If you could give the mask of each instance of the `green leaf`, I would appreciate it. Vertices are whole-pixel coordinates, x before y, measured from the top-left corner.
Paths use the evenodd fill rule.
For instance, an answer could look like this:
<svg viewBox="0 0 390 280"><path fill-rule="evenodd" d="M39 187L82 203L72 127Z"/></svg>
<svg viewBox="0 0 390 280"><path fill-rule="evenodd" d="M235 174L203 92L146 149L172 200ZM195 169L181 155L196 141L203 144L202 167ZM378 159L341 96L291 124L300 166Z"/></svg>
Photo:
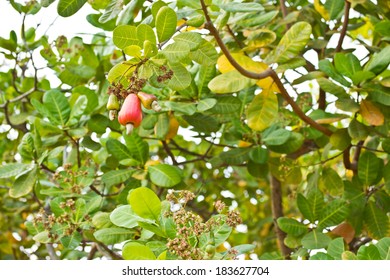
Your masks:
<svg viewBox="0 0 390 280"><path fill-rule="evenodd" d="M343 85L347 87L350 87L350 83L338 72L330 61L326 59L322 59L324 60L319 61L319 69L333 79Z"/></svg>
<svg viewBox="0 0 390 280"><path fill-rule="evenodd" d="M317 81L319 84L319 85L324 91L332 94L339 98L349 98L344 88L340 86L325 78L321 77L322 78L318 78Z"/></svg>
<svg viewBox="0 0 390 280"><path fill-rule="evenodd" d="M334 0L326 0L324 7L328 12L331 20L337 19L341 17L344 7L345 3L344 1Z"/></svg>
<svg viewBox="0 0 390 280"><path fill-rule="evenodd" d="M115 139L109 138L106 143L106 147L108 152L110 153L119 160L127 159L128 158L132 158L132 155L125 145L123 144L119 141Z"/></svg>
<svg viewBox="0 0 390 280"><path fill-rule="evenodd" d="M130 134L132 135L125 135L124 137L126 144L127 148L131 155L131 157L137 160L142 164L140 165L144 165L149 158L149 146L147 142L143 140L140 136L135 133Z"/></svg>
<svg viewBox="0 0 390 280"><path fill-rule="evenodd" d="M367 204L364 211L364 223L369 233L369 236L373 238L374 239L380 239L388 236L389 234L390 228L390 224L389 219L386 214L380 209L372 202L371 201L367 203Z"/></svg>
<svg viewBox="0 0 390 280"><path fill-rule="evenodd" d="M80 118L81 114L82 116L84 112L87 107L88 101L86 96L84 95L80 95L82 96L79 96L72 108L71 111L69 119L70 120L73 118Z"/></svg>
<svg viewBox="0 0 390 280"><path fill-rule="evenodd" d="M322 192L317 188L313 188L308 192L307 199L309 201L314 218L314 220L318 220L322 214L322 211L323 213L325 203L324 202L324 197Z"/></svg>
<svg viewBox="0 0 390 280"><path fill-rule="evenodd" d="M113 170L106 173L101 177L102 182L104 183L106 187L110 187L124 182L131 177L134 172L134 170L128 169L124 169L122 170Z"/></svg>
<svg viewBox="0 0 390 280"><path fill-rule="evenodd" d="M319 252L309 258L309 260L334 260L330 255L323 252Z"/></svg>
<svg viewBox="0 0 390 280"><path fill-rule="evenodd" d="M180 169L174 166L171 166L167 164L157 164L159 165L150 166L148 167L148 171L151 181L155 184L161 187L172 187L176 185L181 182L182 178L182 175Z"/></svg>
<svg viewBox="0 0 390 280"><path fill-rule="evenodd" d="M369 127L367 127L355 119L352 119L348 127L348 132L352 139L357 140L365 140L369 133L368 128Z"/></svg>
<svg viewBox="0 0 390 280"><path fill-rule="evenodd" d="M218 54L214 46L209 42L205 40L203 40L203 41L195 51L191 51L190 54L190 58L196 62L204 66L212 66L216 65L218 57Z"/></svg>
<svg viewBox="0 0 390 280"><path fill-rule="evenodd" d="M271 11L264 14L259 14L261 15L255 14L248 18L246 18L235 23L238 24L239 26L246 27L252 27L257 26L255 27L260 27L271 21L278 13L278 11Z"/></svg>
<svg viewBox="0 0 390 280"><path fill-rule="evenodd" d="M132 45L136 45L139 43L137 33L137 28L134 26L125 25L121 25L117 27L116 27L113 32L113 41L115 45L116 46L120 49L123 49L128 46Z"/></svg>
<svg viewBox="0 0 390 280"><path fill-rule="evenodd" d="M372 245L366 246L360 246L360 247L357 253L357 258L360 260L381 260L381 256L379 251L377 247L376 246L371 244Z"/></svg>
<svg viewBox="0 0 390 280"><path fill-rule="evenodd" d="M249 157L249 153L251 150L247 148L236 148L225 152L223 152L220 154L220 158L227 164L232 165L239 165L244 163L248 161Z"/></svg>
<svg viewBox="0 0 390 280"><path fill-rule="evenodd" d="M386 47L382 49L379 53L374 54L371 59L367 64L364 69L372 72L376 74L380 74L382 72L386 69L390 62L390 46L386 46Z"/></svg>
<svg viewBox="0 0 390 280"><path fill-rule="evenodd" d="M330 242L331 238L325 234L316 230L313 230L304 236L301 241L302 245L304 248L312 250L313 249L317 249L326 248Z"/></svg>
<svg viewBox="0 0 390 280"><path fill-rule="evenodd" d="M200 97L202 97L206 95L210 92L210 89L208 87L208 83L214 78L216 73L216 69L215 66L213 67L200 66L200 69L197 75L197 80L196 80L198 88L199 96Z"/></svg>
<svg viewBox="0 0 390 280"><path fill-rule="evenodd" d="M305 140L305 138L302 134L295 132L291 132L287 142L281 145L267 145L268 148L272 151L279 153L285 154L289 154L294 152L298 150L303 144Z"/></svg>
<svg viewBox="0 0 390 280"><path fill-rule="evenodd" d="M169 39L176 31L177 17L175 11L167 6L162 6L158 11L155 20L155 24L157 31L157 36L160 43L165 41Z"/></svg>
<svg viewBox="0 0 390 280"><path fill-rule="evenodd" d="M357 256L352 252L350 251L346 251L342 253L342 260L357 260Z"/></svg>
<svg viewBox="0 0 390 280"><path fill-rule="evenodd" d="M267 162L269 155L268 151L260 146L259 146L252 149L249 154L250 159L254 162L258 164L264 164Z"/></svg>
<svg viewBox="0 0 390 280"><path fill-rule="evenodd" d="M344 245L344 241L342 237L340 237L335 239L330 242L327 249L327 253L334 259L337 260L341 260L342 258L342 253L343 253L345 249Z"/></svg>
<svg viewBox="0 0 390 280"><path fill-rule="evenodd" d="M76 200L75 205L75 209L73 215L74 220L76 223L83 219L83 218L86 213L86 203L84 199L80 198Z"/></svg>
<svg viewBox="0 0 390 280"><path fill-rule="evenodd" d="M340 199L336 199L326 205L327 206L322 209L322 214L319 220L318 227L319 228L323 228L340 224L345 219L348 214L349 209L348 206L344 200Z"/></svg>
<svg viewBox="0 0 390 280"><path fill-rule="evenodd" d="M111 0L109 4L107 6L105 10L103 15L99 18L99 22L102 23L106 23L110 21L115 19L119 14L122 10L124 3L123 1L117 0Z"/></svg>
<svg viewBox="0 0 390 280"><path fill-rule="evenodd" d="M390 260L390 237L387 237L380 239L376 245L378 249L381 256L382 260Z"/></svg>
<svg viewBox="0 0 390 280"><path fill-rule="evenodd" d="M272 125L275 120L277 120L278 114L278 101L276 95L272 92L264 90L254 98L252 102L248 107L247 112L248 126L252 129L258 131L262 131Z"/></svg>
<svg viewBox="0 0 390 280"><path fill-rule="evenodd" d="M138 221L142 220L140 217L135 214L130 205L124 205L117 207L110 215L110 219L113 224L120 227L131 228L138 226Z"/></svg>
<svg viewBox="0 0 390 280"><path fill-rule="evenodd" d="M351 53L346 54L342 53L336 53L334 57L334 61L336 70L341 74L346 76L352 79L354 76L354 74L362 70L362 68L358 59L358 58ZM342 1L335 1L337 2L341 2L342 4Z"/></svg>
<svg viewBox="0 0 390 280"><path fill-rule="evenodd" d="M342 195L344 191L344 186L343 182L341 178L336 171L331 168L326 168L322 171L322 175L319 180L319 184L318 185L322 192L327 193L328 193L333 196L342 196Z"/></svg>
<svg viewBox="0 0 390 280"><path fill-rule="evenodd" d="M210 116L201 114L199 113L195 113L194 115L190 116L185 115L184 114L183 119L187 122L192 126L193 126L194 130L199 132L210 133L218 131L220 128L218 121L214 118Z"/></svg>
<svg viewBox="0 0 390 280"><path fill-rule="evenodd" d="M285 129L278 129L274 131L273 131L262 138L262 141L267 145L281 145L287 142L287 141L291 135L291 131L289 131Z"/></svg>
<svg viewBox="0 0 390 280"><path fill-rule="evenodd" d="M145 41L149 41L153 44L156 45L156 39L155 34L152 27L148 25L144 24L140 24L139 26L138 24L136 31L139 44L140 47L143 47Z"/></svg>
<svg viewBox="0 0 390 280"><path fill-rule="evenodd" d="M113 244L121 243L122 242L131 239L134 235L134 231L128 229L122 228L103 228L98 230L93 234L96 239L101 242L108 245Z"/></svg>
<svg viewBox="0 0 390 280"><path fill-rule="evenodd" d="M14 163L10 163L0 167L0 178L7 178L12 177L25 173L25 171L33 169L36 166L32 164Z"/></svg>
<svg viewBox="0 0 390 280"><path fill-rule="evenodd" d="M241 90L252 86L256 84L256 80L245 77L240 74L237 70L235 70L219 75L214 78L209 82L208 86L211 91L218 94L221 94L237 92Z"/></svg>
<svg viewBox="0 0 390 280"><path fill-rule="evenodd" d="M67 99L61 91L57 90L49 90L44 94L43 99L43 104L49 114L49 118L54 122L64 127L69 119L71 110L69 103Z"/></svg>
<svg viewBox="0 0 390 280"><path fill-rule="evenodd" d="M150 248L146 246L136 242L129 242L124 245L124 246L122 250L122 254L124 259L127 260L156 260L156 257Z"/></svg>
<svg viewBox="0 0 390 280"><path fill-rule="evenodd" d="M265 62L269 64L276 62L281 64L285 63L299 55L306 45L310 38L311 33L312 29L310 24L306 22L297 22L290 28L282 38L277 47L266 57Z"/></svg>
<svg viewBox="0 0 390 280"><path fill-rule="evenodd" d="M118 80L120 80L128 75L130 75L134 70L134 69L133 65L128 63L129 62L123 62L118 64L117 64L113 67L112 67L108 73L107 78L107 79L111 84Z"/></svg>
<svg viewBox="0 0 390 280"><path fill-rule="evenodd" d="M166 107L173 111L182 113L188 115L192 115L196 112L196 108L195 104L191 103L169 101L168 101L164 103Z"/></svg>
<svg viewBox="0 0 390 280"><path fill-rule="evenodd" d="M73 250L80 245L80 244L82 240L82 236L78 231L74 231L70 236L64 236L60 238L60 241L65 248L69 250Z"/></svg>
<svg viewBox="0 0 390 280"><path fill-rule="evenodd" d="M263 6L258 3L240 3L230 2L232 3L224 4L219 4L218 6L222 9L228 12L260 12L264 10Z"/></svg>
<svg viewBox="0 0 390 280"><path fill-rule="evenodd" d="M87 1L88 0L59 0L58 6L57 7L57 11L59 15L64 17L68 17L76 13Z"/></svg>
<svg viewBox="0 0 390 280"><path fill-rule="evenodd" d="M277 221L278 225L281 230L288 234L290 234L293 236L299 236L307 232L307 226L301 223L294 219L282 217L281 217L277 219Z"/></svg>
<svg viewBox="0 0 390 280"><path fill-rule="evenodd" d="M165 136L168 134L169 130L169 118L168 114L164 113L158 115L158 119L155 128L155 133L157 138L160 139L165 139Z"/></svg>
<svg viewBox="0 0 390 280"><path fill-rule="evenodd" d="M38 178L37 177L37 167L35 166L32 170L18 177L9 191L9 195L14 198L18 198L23 196L26 195L31 192Z"/></svg>
<svg viewBox="0 0 390 280"><path fill-rule="evenodd" d="M186 68L181 64L170 64L169 67L173 72L173 75L171 79L168 83L168 85L172 90L179 91L183 90L190 86L192 78L190 74Z"/></svg>
<svg viewBox="0 0 390 280"><path fill-rule="evenodd" d="M178 63L185 58L187 58L190 52L190 48L188 44L183 42L178 41L180 42L175 42L171 44L164 48L164 50L160 52L167 58L170 63L174 64Z"/></svg>
<svg viewBox="0 0 390 280"><path fill-rule="evenodd" d="M232 115L234 116L238 116L242 106L242 102L241 101L238 97L232 96L214 96L217 101L217 102L214 107L210 109L209 113L217 114L218 115L226 115L229 119L230 122Z"/></svg>
<svg viewBox="0 0 390 280"><path fill-rule="evenodd" d="M173 40L176 42L182 42L188 44L189 48L190 46L190 51L195 51L199 47L202 42L204 42L200 34L199 33L191 32L183 32L173 37Z"/></svg>
<svg viewBox="0 0 390 280"><path fill-rule="evenodd" d="M203 99L199 100L197 107L197 111L202 112L206 111L212 108L217 104L217 100L213 98L205 98L207 99Z"/></svg>
<svg viewBox="0 0 390 280"><path fill-rule="evenodd" d="M307 199L302 194L298 193L297 201L297 205L299 209L303 216L311 222L314 222L315 220L311 205Z"/></svg>
<svg viewBox="0 0 390 280"><path fill-rule="evenodd" d="M98 229L111 227L112 225L111 221L110 220L110 213L102 212L97 212L93 217L92 222L93 226Z"/></svg>
<svg viewBox="0 0 390 280"><path fill-rule="evenodd" d="M142 218L149 219L157 221L161 211L161 203L158 197L151 189L144 187L140 187L133 190L130 194L128 199L131 207L136 214Z"/></svg>
<svg viewBox="0 0 390 280"><path fill-rule="evenodd" d="M374 153L370 152L365 152L360 155L360 157L358 163L358 176L361 182L367 186L368 186L375 182L378 176L381 158L380 160Z"/></svg>

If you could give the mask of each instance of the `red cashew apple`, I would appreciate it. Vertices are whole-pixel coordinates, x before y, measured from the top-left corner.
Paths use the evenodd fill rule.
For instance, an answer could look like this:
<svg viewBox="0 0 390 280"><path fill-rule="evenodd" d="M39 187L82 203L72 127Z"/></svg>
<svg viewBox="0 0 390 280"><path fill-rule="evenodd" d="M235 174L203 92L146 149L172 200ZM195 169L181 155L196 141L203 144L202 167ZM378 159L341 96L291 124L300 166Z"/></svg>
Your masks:
<svg viewBox="0 0 390 280"><path fill-rule="evenodd" d="M134 127L138 127L141 123L142 119L142 115L141 104L140 100L136 94L129 94L126 98L118 115L118 120L121 125L126 126L127 134L131 133Z"/></svg>

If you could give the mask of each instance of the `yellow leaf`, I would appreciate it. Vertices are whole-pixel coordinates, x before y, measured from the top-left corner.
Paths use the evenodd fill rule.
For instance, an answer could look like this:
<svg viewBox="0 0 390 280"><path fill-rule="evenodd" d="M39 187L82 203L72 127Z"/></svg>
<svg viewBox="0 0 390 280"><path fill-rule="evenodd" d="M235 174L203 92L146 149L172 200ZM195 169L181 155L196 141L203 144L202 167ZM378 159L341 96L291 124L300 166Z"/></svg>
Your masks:
<svg viewBox="0 0 390 280"><path fill-rule="evenodd" d="M314 7L317 12L327 21L330 19L329 14L328 12L320 2L320 0L314 0Z"/></svg>
<svg viewBox="0 0 390 280"><path fill-rule="evenodd" d="M239 64L245 69L253 72L260 73L268 69L268 65L262 62L253 61L251 58L241 53L233 53L232 56L237 62ZM265 90L269 90L273 92L281 93L279 89L271 77L267 77L267 78L259 80L256 83L257 85ZM225 55L221 55L218 59L217 63L219 71L223 74L231 71L236 70L231 64L228 60Z"/></svg>
<svg viewBox="0 0 390 280"><path fill-rule="evenodd" d="M379 126L384 124L384 116L383 114L378 107L375 106L372 102L367 100L363 100L360 105L360 113L365 121L374 126Z"/></svg>
<svg viewBox="0 0 390 280"><path fill-rule="evenodd" d="M366 39L371 40L373 35L372 35L374 31L375 27L374 26L368 17L364 17L362 20L366 23L365 24L356 29L350 31L349 33L354 39L360 36L364 37Z"/></svg>

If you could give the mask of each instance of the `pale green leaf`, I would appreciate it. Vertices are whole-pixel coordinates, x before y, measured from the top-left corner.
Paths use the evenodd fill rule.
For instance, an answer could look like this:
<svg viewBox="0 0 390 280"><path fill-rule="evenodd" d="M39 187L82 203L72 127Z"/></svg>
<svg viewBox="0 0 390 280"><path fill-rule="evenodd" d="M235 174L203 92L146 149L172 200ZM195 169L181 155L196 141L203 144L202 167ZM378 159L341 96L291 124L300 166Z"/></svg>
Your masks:
<svg viewBox="0 0 390 280"><path fill-rule="evenodd" d="M156 260L156 257L150 248L146 246L136 242L130 242L125 244L122 250L123 258L126 260Z"/></svg>
<svg viewBox="0 0 390 280"><path fill-rule="evenodd" d="M252 129L258 131L262 131L272 125L275 120L277 120L278 114L278 101L276 95L272 92L263 90L259 95L257 95L249 106L247 112L248 126Z"/></svg>
<svg viewBox="0 0 390 280"><path fill-rule="evenodd" d="M179 63L179 62L185 58L187 58L190 53L190 48L188 44L184 42L179 41L171 44L166 47L161 53L167 58L170 63L175 64Z"/></svg>
<svg viewBox="0 0 390 280"><path fill-rule="evenodd" d="M7 164L0 166L0 178L7 178L12 177L23 174L24 173L28 170L30 170L36 166L31 164L17 163L10 163L8 164Z"/></svg>
<svg viewBox="0 0 390 280"><path fill-rule="evenodd" d="M31 192L37 180L37 167L35 166L32 170L18 177L9 191L9 195L14 198L18 198L23 196L26 195Z"/></svg>
<svg viewBox="0 0 390 280"><path fill-rule="evenodd" d="M59 0L58 6L57 7L57 11L59 15L64 17L68 17L76 13L87 1L88 0Z"/></svg>
<svg viewBox="0 0 390 280"><path fill-rule="evenodd" d="M176 185L181 182L182 178L181 170L177 168L177 167L166 164L157 164L159 165L150 166L148 167L148 171L151 181L155 184L161 187L172 187Z"/></svg>
<svg viewBox="0 0 390 280"><path fill-rule="evenodd" d="M203 40L200 34L199 33L191 32L183 32L173 37L173 40L176 42L182 42L188 44L189 48L190 46L190 51L194 51L199 47Z"/></svg>
<svg viewBox="0 0 390 280"><path fill-rule="evenodd" d="M302 246L307 249L317 249L326 248L330 242L331 238L325 234L316 230L313 230L305 235L302 239L301 242L302 242Z"/></svg>
<svg viewBox="0 0 390 280"><path fill-rule="evenodd" d="M280 63L285 63L299 55L306 45L309 40L311 35L312 29L310 24L306 22L298 22L293 25L286 33L282 38L277 47L266 57L265 62L268 63L273 63L275 62Z"/></svg>
<svg viewBox="0 0 390 280"><path fill-rule="evenodd" d="M113 32L113 41L115 45L116 46L120 49L123 49L128 46L133 45L137 45L138 43L137 29L135 26L125 25L121 25L117 27L116 27Z"/></svg>
<svg viewBox="0 0 390 280"><path fill-rule="evenodd" d="M173 75L171 79L168 83L168 86L172 89L176 91L184 90L185 89L190 86L191 82L192 79L190 74L186 68L183 65L179 64L172 64L174 65L169 65L169 68L173 71Z"/></svg>
<svg viewBox="0 0 390 280"><path fill-rule="evenodd" d="M130 194L128 199L131 207L136 214L142 218L149 219L157 221L159 217L161 210L161 203L159 199L155 193L151 189L144 187L140 187L133 190Z"/></svg>
<svg viewBox="0 0 390 280"><path fill-rule="evenodd" d="M218 94L221 94L237 92L241 90L252 86L256 84L256 80L245 77L240 74L237 70L235 70L219 75L214 78L209 82L208 86L211 91Z"/></svg>
<svg viewBox="0 0 390 280"><path fill-rule="evenodd" d="M242 3L230 2L232 3L222 4L217 5L222 9L228 12L260 12L264 10L263 6L258 3Z"/></svg>
<svg viewBox="0 0 390 280"><path fill-rule="evenodd" d="M160 43L163 42L168 39L174 34L176 30L177 18L175 11L167 6L164 6L159 9L157 13L155 21L155 25L157 30L157 36Z"/></svg>
<svg viewBox="0 0 390 280"><path fill-rule="evenodd" d="M71 111L71 109L68 101L64 94L61 91L57 90L49 90L44 94L43 99L43 104L46 108L52 118L52 121L55 121L55 124L58 124L64 127L69 119Z"/></svg>
<svg viewBox="0 0 390 280"><path fill-rule="evenodd" d="M277 222L280 229L286 233L291 235L294 236L299 236L307 232L307 226L296 220L291 218L289 218L281 217L277 219Z"/></svg>
<svg viewBox="0 0 390 280"><path fill-rule="evenodd" d="M217 100L213 98L205 98L207 99L203 99L199 100L197 107L197 110L200 112L206 111L212 108L217 104Z"/></svg>
<svg viewBox="0 0 390 280"><path fill-rule="evenodd" d="M134 172L134 170L128 169L124 169L120 170L113 170L109 171L102 176L101 179L103 183L104 183L106 187L110 187L124 182L131 177Z"/></svg>
<svg viewBox="0 0 390 280"><path fill-rule="evenodd" d="M137 227L139 219L140 220L142 220L139 216L135 214L130 205L124 205L117 207L110 215L110 219L113 224L120 227L131 228Z"/></svg>
<svg viewBox="0 0 390 280"><path fill-rule="evenodd" d="M122 242L131 239L134 235L134 231L124 228L103 228L98 230L93 234L96 239L101 242L108 245L113 244L121 243Z"/></svg>
<svg viewBox="0 0 390 280"><path fill-rule="evenodd" d="M195 51L191 51L190 56L191 59L200 64L204 66L211 66L216 65L217 60L218 58L218 54L214 46L209 42L205 40L203 40L203 41Z"/></svg>

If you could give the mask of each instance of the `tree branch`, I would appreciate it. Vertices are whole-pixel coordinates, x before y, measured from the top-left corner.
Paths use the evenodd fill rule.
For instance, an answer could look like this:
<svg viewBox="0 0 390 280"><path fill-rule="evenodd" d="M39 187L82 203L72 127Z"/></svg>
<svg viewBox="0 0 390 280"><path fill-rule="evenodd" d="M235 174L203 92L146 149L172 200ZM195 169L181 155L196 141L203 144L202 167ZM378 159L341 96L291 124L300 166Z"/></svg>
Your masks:
<svg viewBox="0 0 390 280"><path fill-rule="evenodd" d="M47 243L46 246L46 248L51 259L54 260L59 260L59 257L57 255L53 246L53 244L49 243Z"/></svg>
<svg viewBox="0 0 390 280"><path fill-rule="evenodd" d="M346 34L349 20L349 13L351 5L351 4L349 1L345 0L344 19L339 39L338 44L335 50L336 53L341 51L340 50L342 49L342 45Z"/></svg>
<svg viewBox="0 0 390 280"><path fill-rule="evenodd" d="M285 0L280 0L279 3L280 1L280 6L283 17L284 18L285 18L289 15L288 14L287 8L285 4ZM286 24L287 29L289 29L291 26L291 24Z"/></svg>
<svg viewBox="0 0 390 280"><path fill-rule="evenodd" d="M213 24L207 10L204 0L200 0L201 4L206 20L206 27L214 37L221 50L228 60L237 71L244 76L249 78L258 80L263 79L267 77L271 77L277 85L283 97L290 105L295 113L304 121L316 129L328 136L332 135L332 131L315 122L314 120L307 116L305 114L295 102L291 96L289 95L280 79L275 71L269 68L260 73L249 71L242 67L232 56L219 35L218 31Z"/></svg>
<svg viewBox="0 0 390 280"><path fill-rule="evenodd" d="M169 147L165 140L162 140L163 147L166 152L171 159L174 165L178 165L178 162L177 162L175 157Z"/></svg>
<svg viewBox="0 0 390 280"><path fill-rule="evenodd" d="M274 224L278 241L278 245L282 254L285 259L290 259L290 255L292 251L292 250L285 245L284 242L286 235L279 227L277 223L277 219L284 216L283 212L282 199L282 192L281 183L278 179L273 176L271 178L271 192L272 212Z"/></svg>

